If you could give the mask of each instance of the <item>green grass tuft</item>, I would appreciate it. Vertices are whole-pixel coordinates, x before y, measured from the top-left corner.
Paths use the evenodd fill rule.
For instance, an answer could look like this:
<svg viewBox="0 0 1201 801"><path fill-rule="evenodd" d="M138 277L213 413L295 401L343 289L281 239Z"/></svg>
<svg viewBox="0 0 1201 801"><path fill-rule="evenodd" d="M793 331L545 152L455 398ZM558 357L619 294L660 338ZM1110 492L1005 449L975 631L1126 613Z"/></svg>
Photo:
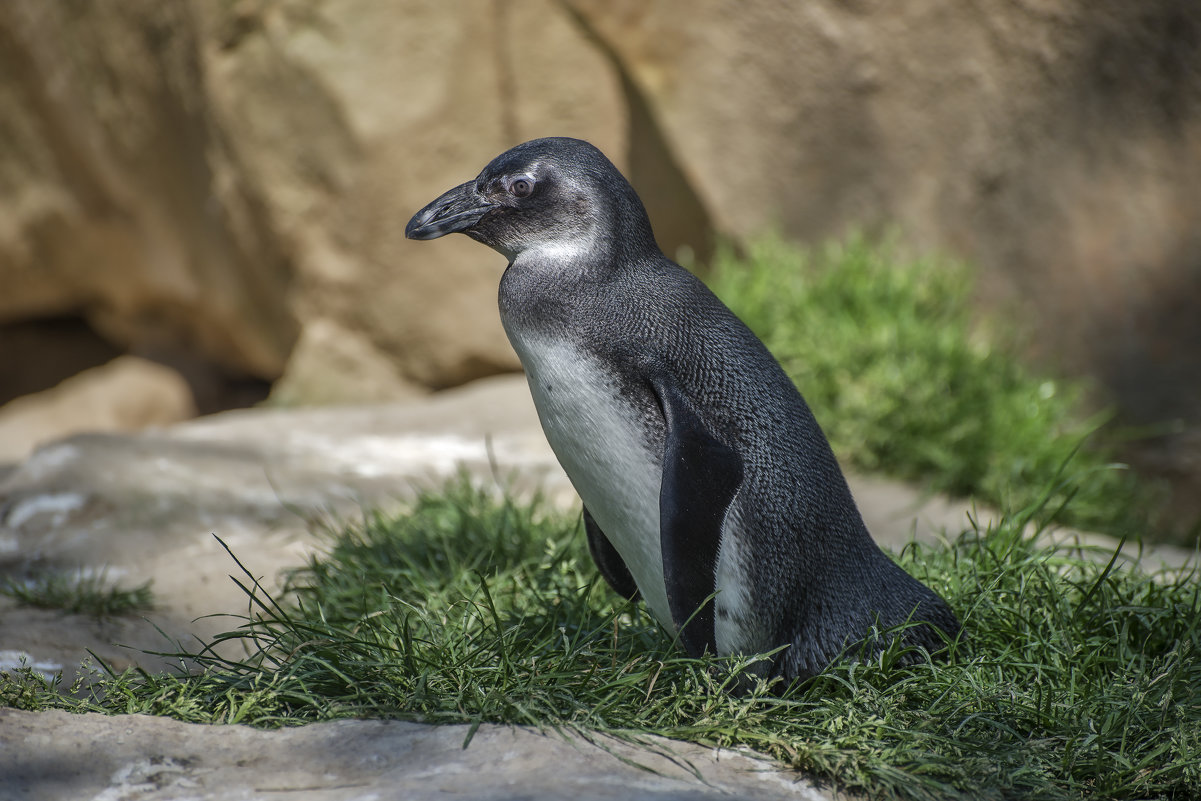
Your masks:
<svg viewBox="0 0 1201 801"><path fill-rule="evenodd" d="M274 726L349 717L391 717L430 722L504 722L585 731L658 734L707 744L749 746L850 790L906 798L1192 798L1201 793L1201 586L1191 572L1152 576L1069 549L1041 547L1022 535L1037 507L1007 519L992 531L969 530L947 547L910 546L898 557L903 566L945 596L963 620L964 635L946 662L899 666L894 652L864 664L839 663L815 679L777 694L761 687L741 698L729 694L717 660L685 658L639 607L622 603L597 580L578 520L533 503L518 503L463 482L418 499L408 515L373 517L333 538L328 552L291 576L289 593L277 600L249 581L244 585L256 612L217 642L245 644L251 655L237 660L201 652L199 676L162 676L131 672L102 681L82 700L64 697L30 671L0 675L0 703L28 708L54 707L163 714L185 720Z"/></svg>
<svg viewBox="0 0 1201 801"><path fill-rule="evenodd" d="M926 482L935 489L979 499L1001 508L1022 508L1034 503L1073 453L1075 468L1086 473L1059 522L1090 530L1143 536L1149 504L1133 473L1112 468L1112 455L1092 436L1103 419L1084 414L1080 383L1037 376L1021 364L1012 334L986 328L973 316L971 273L962 265L939 260L902 258L893 247L856 238L808 252L777 238L767 236L752 243L743 259L726 250L717 256L709 282L716 293L763 339L805 396L839 457L857 468ZM1043 507L1051 512L1067 500L1062 494Z"/></svg>
<svg viewBox="0 0 1201 801"><path fill-rule="evenodd" d="M26 580L12 578L0 579L0 595L12 597L19 605L48 609L102 618L131 614L148 610L154 607L150 581L133 588L124 588L110 581L104 571L94 573L81 570L72 572L51 571L38 574Z"/></svg>

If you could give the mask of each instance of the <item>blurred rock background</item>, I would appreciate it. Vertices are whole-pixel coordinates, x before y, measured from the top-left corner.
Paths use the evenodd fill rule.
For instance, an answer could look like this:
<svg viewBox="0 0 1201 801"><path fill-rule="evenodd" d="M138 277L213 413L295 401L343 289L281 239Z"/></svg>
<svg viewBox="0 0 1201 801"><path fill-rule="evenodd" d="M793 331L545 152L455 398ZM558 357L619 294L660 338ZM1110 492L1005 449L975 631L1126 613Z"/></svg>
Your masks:
<svg viewBox="0 0 1201 801"><path fill-rule="evenodd" d="M135 428L260 402L321 403L398 400L518 368L495 313L495 289L504 260L459 237L425 248L403 238L410 213L514 143L546 134L586 137L615 159L645 199L665 251L705 262L718 235L740 240L772 227L802 242L895 226L909 247L963 257L979 267L981 308L1001 310L1032 332L1029 357L1034 363L1096 380L1098 404L1114 404L1123 423L1158 428L1126 453L1140 469L1175 482L1174 504L1185 514L1201 515L1201 5L1193 0L1034 0L980 5L942 1L819 0L803 3L611 0L123 0L119 3L5 0L0 15L0 462L20 460L35 444L78 430Z"/></svg>

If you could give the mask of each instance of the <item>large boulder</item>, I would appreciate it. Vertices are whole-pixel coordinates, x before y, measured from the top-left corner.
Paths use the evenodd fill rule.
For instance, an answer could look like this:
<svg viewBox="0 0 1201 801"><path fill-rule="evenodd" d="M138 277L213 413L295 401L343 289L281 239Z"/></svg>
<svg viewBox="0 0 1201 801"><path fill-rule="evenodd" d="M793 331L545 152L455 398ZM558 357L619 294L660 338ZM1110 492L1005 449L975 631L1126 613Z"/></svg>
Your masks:
<svg viewBox="0 0 1201 801"><path fill-rule="evenodd" d="M472 2L451 6L431 0L384 4L355 0L320 5L295 0L281 3L199 4L213 107L240 156L243 176L262 191L275 234L288 244L296 277L290 306L304 324L358 334L357 345L341 350L359 352L365 365L382 356L392 364L398 378L435 389L518 367L496 315L496 284L505 261L458 237L430 249L405 240L403 230L412 213L444 190L471 177L497 153L520 141L550 132L589 137L614 154L622 153L625 111L615 71L559 6L549 0L519 3ZM288 369L301 372L328 369L319 349L298 349Z"/></svg>
<svg viewBox="0 0 1201 801"><path fill-rule="evenodd" d="M1029 327L1033 356L1097 380L1104 403L1116 402L1123 422L1158 425L1173 420L1201 426L1201 159L1201 4L1171 0L960 4L928 0L902 3L832 0L788 4L618 0L565 0L611 55L637 103L653 110L653 122L715 228L738 239L776 225L788 236L813 242L859 226L875 230L896 224L910 245L966 258L981 266L981 299ZM1194 436L1135 452L1160 473L1184 472L1201 457ZM1201 473L1194 473L1180 500L1201 498Z"/></svg>
<svg viewBox="0 0 1201 801"><path fill-rule="evenodd" d="M40 317L81 317L94 331L123 349L169 358L196 354L236 372L267 377L279 375L296 336L296 322L286 300L294 273L281 240L272 231L257 187L247 184L240 160L210 103L200 33L189 5L140 0L108 6L15 0L0 7L0 157L0 324ZM5 355L5 360L39 360L37 347Z"/></svg>
<svg viewBox="0 0 1201 801"><path fill-rule="evenodd" d="M386 4L349 0L317 6L297 0L226 3L137 0L112 7L15 0L0 9L0 267L0 326L47 318L79 320L116 348L177 365L190 378L213 373L274 381L290 371L298 374L280 395L291 401L376 399L460 384L482 375L518 369L495 314L495 286L504 263L462 240L419 250L402 235L408 216L440 191L469 177L496 153L524 139L550 132L587 137L618 157L624 150L626 113L616 72L565 11L550 0L517 4L473 2L452 8L430 0ZM46 361L47 345L30 340L3 355L15 366ZM392 367L379 382L338 381L338 372L377 372L381 363ZM32 390L48 388L82 366L72 361ZM304 394L321 371L332 374L314 398Z"/></svg>
<svg viewBox="0 0 1201 801"><path fill-rule="evenodd" d="M569 0L655 114L655 121L717 229L742 237L776 224L791 237L814 241L856 226L900 225L912 243L969 257L983 267L988 288L999 290L1042 324L1044 346L1097 371L1142 416L1161 417L1181 408L1171 398L1181 379L1201 390L1201 373L1195 355L1201 344L1201 316L1194 312L1201 276L1201 5L1172 1L1090 3L1074 0L978 7L925 0L901 4L828 0L795 5Z"/></svg>

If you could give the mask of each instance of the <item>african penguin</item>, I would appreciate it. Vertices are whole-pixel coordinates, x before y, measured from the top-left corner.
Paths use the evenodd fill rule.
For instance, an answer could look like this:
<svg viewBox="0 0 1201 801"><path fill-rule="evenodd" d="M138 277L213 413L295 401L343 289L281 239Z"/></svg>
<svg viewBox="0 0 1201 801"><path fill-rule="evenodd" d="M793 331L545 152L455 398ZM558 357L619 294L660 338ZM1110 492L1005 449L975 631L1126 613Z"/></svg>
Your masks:
<svg viewBox="0 0 1201 801"><path fill-rule="evenodd" d="M587 544L605 580L625 598L640 594L654 616L691 654L752 655L787 646L758 669L761 675L801 679L818 673L847 647L866 642L871 632L917 621L903 633L906 643L935 651L957 633L960 624L944 600L898 567L873 543L821 429L792 382L758 338L691 273L666 258L656 244L647 214L635 191L609 160L591 144L570 138L544 138L521 144L495 158L476 178L448 191L412 216L405 236L425 241L458 231L500 252L510 260L498 287L501 321L523 365L545 435L583 502Z"/></svg>

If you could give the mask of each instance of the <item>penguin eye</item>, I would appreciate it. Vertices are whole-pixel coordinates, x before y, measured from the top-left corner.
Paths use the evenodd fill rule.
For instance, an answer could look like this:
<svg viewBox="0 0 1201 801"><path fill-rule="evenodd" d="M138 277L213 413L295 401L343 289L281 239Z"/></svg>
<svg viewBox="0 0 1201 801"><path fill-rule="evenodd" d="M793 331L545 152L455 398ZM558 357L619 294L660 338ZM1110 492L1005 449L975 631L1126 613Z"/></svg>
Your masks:
<svg viewBox="0 0 1201 801"><path fill-rule="evenodd" d="M511 181L508 186L509 193L515 197L520 198L525 198L532 194L534 186L534 178L527 176L519 176Z"/></svg>

